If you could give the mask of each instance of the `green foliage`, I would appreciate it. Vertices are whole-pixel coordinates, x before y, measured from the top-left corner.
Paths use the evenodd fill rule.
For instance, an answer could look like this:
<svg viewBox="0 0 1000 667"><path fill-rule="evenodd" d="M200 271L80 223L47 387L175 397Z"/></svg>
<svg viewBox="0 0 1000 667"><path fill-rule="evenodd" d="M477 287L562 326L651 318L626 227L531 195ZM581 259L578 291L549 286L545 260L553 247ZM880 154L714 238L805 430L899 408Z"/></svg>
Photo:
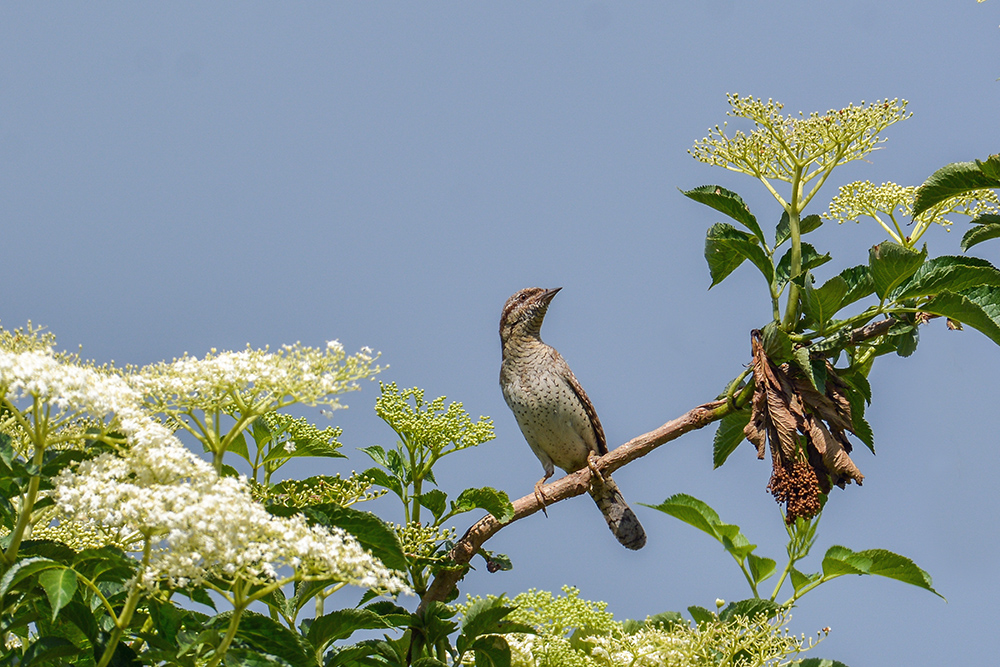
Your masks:
<svg viewBox="0 0 1000 667"><path fill-rule="evenodd" d="M513 508L505 492L487 487L465 489L449 504L447 492L437 488L425 489L425 484L436 484L432 468L443 457L487 442L495 437L492 421L484 416L474 423L459 401L445 406L445 396L426 402L423 390L416 388L400 390L395 383L383 384L376 405L376 412L393 430L399 439L394 448L388 449L375 445L361 449L378 465L363 474L374 483L396 496L402 504L405 522L397 531L407 554L408 570L414 590L421 594L425 591L431 574L444 563L453 538L453 531L445 527L446 522L458 515L483 508L502 522L513 518ZM423 510L431 512L432 520L428 521Z"/></svg>
<svg viewBox="0 0 1000 667"><path fill-rule="evenodd" d="M616 667L629 664L634 667L756 666L785 664L817 644L822 635L810 640L790 634L786 627L789 619L785 610L767 601L745 600L728 604L717 614L696 606L688 608L695 623L687 622L678 612L664 612L641 620L615 621L603 603L580 599L577 588L563 587L563 596L532 589L509 600L503 597L472 598L459 608L466 618L481 619L484 613L510 620L510 624L501 628L510 652L510 664L516 667ZM509 664L505 662L478 662L475 664Z"/></svg>
<svg viewBox="0 0 1000 667"><path fill-rule="evenodd" d="M939 595L932 587L930 576L907 558L883 549L874 549L856 552L841 546L830 547L823 558L821 572L805 575L796 567L798 562L808 556L816 540L817 529L821 515L808 519L799 518L786 526L789 538L786 548L788 560L770 596L763 599L758 592L758 585L776 573L776 560L755 554L755 548L736 525L723 523L716 512L707 504L686 494L675 494L656 506L649 506L695 527L715 538L734 559L746 578L754 597L737 607L728 608L719 615L725 621L737 612L751 617L759 613L767 613L771 617L794 604L806 593L835 578L847 574L883 576L914 585ZM791 597L779 605L776 600L787 579L793 588ZM692 615L698 623L708 618L706 610L692 611Z"/></svg>

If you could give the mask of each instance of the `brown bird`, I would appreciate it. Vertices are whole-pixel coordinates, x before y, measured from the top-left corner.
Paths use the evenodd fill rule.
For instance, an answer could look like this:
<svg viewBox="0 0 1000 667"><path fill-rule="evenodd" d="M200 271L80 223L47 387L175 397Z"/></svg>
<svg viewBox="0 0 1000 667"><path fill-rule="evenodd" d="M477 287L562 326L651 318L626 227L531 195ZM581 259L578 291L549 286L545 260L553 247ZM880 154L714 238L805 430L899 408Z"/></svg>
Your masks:
<svg viewBox="0 0 1000 667"><path fill-rule="evenodd" d="M542 463L546 475L535 484L535 494L544 508L542 486L553 474L555 465L569 473L590 466L592 473L590 493L618 541L628 549L639 549L646 544L646 535L636 516L625 502L617 486L610 476L603 476L595 469L592 458L608 453L605 433L593 405L563 357L540 339L540 329L550 301L561 288L545 289L535 287L521 290L506 301L500 322L502 353L500 383L504 397L531 449Z"/></svg>

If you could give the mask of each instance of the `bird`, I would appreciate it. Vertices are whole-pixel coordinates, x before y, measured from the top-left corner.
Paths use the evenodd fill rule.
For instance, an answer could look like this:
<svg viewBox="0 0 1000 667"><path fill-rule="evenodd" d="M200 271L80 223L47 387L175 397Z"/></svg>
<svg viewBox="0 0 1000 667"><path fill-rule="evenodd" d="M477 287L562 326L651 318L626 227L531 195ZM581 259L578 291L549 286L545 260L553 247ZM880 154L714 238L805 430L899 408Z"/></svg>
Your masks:
<svg viewBox="0 0 1000 667"><path fill-rule="evenodd" d="M535 484L535 495L544 510L545 504L542 486L554 474L554 465L569 473L588 467L592 470L590 493L618 541L628 549L637 550L646 544L646 534L633 511L628 507L617 485L609 475L601 475L594 464L594 459L608 452L605 433L592 403L560 352L542 341L539 331L552 298L563 288L546 289L533 287L518 291L508 299L503 309L500 322L502 353L500 384L505 401L512 411L526 441L543 466L545 476Z"/></svg>

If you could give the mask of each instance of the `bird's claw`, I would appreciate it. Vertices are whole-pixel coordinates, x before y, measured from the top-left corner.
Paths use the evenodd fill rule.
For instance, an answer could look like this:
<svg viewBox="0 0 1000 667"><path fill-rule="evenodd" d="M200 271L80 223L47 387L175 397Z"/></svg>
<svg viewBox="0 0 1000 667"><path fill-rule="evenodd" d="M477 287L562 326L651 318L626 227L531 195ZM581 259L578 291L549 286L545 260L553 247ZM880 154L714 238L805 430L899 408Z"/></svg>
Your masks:
<svg viewBox="0 0 1000 667"><path fill-rule="evenodd" d="M543 514L547 517L546 503L545 502L544 495L542 491L542 487L547 479L547 477L538 481L535 485L534 490L534 494L536 499L539 503L543 512Z"/></svg>
<svg viewBox="0 0 1000 667"><path fill-rule="evenodd" d="M597 467L596 463L599 457L594 452L589 452L587 459L587 466L590 470L592 474L592 479L598 479L602 484L606 481L601 471Z"/></svg>

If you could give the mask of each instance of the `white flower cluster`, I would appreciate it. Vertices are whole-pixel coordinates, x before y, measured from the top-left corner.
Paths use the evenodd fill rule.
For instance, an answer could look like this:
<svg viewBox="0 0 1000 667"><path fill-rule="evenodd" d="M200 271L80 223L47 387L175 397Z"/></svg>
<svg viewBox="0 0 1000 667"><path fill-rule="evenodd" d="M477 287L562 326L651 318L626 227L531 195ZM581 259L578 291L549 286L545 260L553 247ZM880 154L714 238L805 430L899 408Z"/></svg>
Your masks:
<svg viewBox="0 0 1000 667"><path fill-rule="evenodd" d="M0 387L12 404L27 398L37 399L64 414L74 415L86 412L95 417L100 418L138 405L140 397L120 376L99 371L95 368L66 363L58 359L51 350L34 350L18 352L0 349ZM50 420L59 416L51 415Z"/></svg>
<svg viewBox="0 0 1000 667"><path fill-rule="evenodd" d="M212 351L202 359L186 355L171 362L163 362L132 371L128 379L149 400L154 410L211 410L223 408L233 404L235 394L252 395L252 402L266 404L269 409L296 402L312 405L321 404L339 407L339 402L332 395L357 389L356 381L378 372L378 366L371 366L374 359L367 348L355 355L347 356L340 342L332 341L321 349L296 344L283 346L275 352L247 347L244 351Z"/></svg>
<svg viewBox="0 0 1000 667"><path fill-rule="evenodd" d="M340 530L308 526L300 516L284 518L270 515L259 503L252 501L244 479L218 477L213 467L190 452L167 429L152 420L128 418L121 423L133 444L124 456L105 454L81 464L75 472L66 471L57 479L54 495L58 507L69 520L94 523L124 532L138 532L150 539L153 546L141 583L149 589L163 583L175 588L198 583L210 576L272 580L278 577L277 568L289 566L306 576L318 576L391 593L409 592L404 581L361 547L353 537Z"/></svg>

